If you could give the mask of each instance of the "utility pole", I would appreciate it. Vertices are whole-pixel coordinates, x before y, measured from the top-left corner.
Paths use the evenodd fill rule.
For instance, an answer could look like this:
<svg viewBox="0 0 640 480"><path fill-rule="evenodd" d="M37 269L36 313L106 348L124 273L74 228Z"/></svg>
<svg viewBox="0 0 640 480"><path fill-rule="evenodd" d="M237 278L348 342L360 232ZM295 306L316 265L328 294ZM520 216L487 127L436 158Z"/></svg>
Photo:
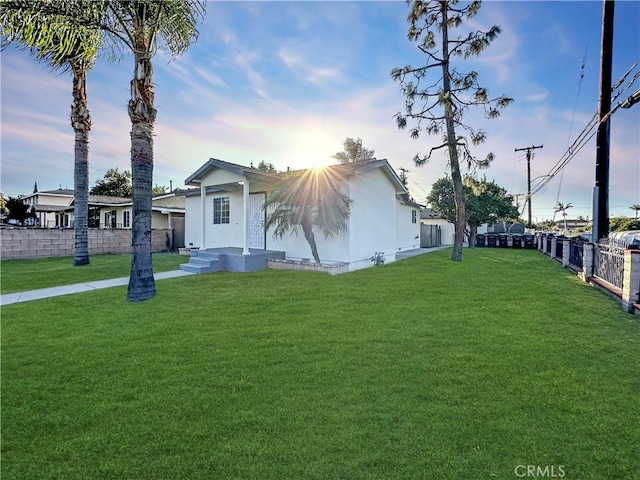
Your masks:
<svg viewBox="0 0 640 480"><path fill-rule="evenodd" d="M403 167L399 168L400 172L400 173L399 177L404 187L407 188L407 173L410 171Z"/></svg>
<svg viewBox="0 0 640 480"><path fill-rule="evenodd" d="M614 0L603 0L603 19L602 34L599 109L599 123L597 133L596 158L593 218L593 241L596 242L602 238L607 237L609 232L609 181L610 159L610 121L613 41L614 19Z"/></svg>
<svg viewBox="0 0 640 480"><path fill-rule="evenodd" d="M530 163L533 155L532 152L534 150L543 148L543 145L538 146L533 146L521 148L516 148L514 152L522 151L526 150L527 154L527 177L528 191L527 195L528 215L528 222L527 226L531 229L532 223L531 188L531 174Z"/></svg>

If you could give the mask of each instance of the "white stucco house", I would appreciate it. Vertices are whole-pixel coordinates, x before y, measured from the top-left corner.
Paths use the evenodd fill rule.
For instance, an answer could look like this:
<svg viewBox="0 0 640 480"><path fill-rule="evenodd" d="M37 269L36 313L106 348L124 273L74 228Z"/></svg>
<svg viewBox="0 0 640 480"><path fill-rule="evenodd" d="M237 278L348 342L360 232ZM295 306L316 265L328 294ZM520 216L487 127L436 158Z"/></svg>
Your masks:
<svg viewBox="0 0 640 480"><path fill-rule="evenodd" d="M312 257L310 248L301 231L296 235L285 235L282 239L274 238L272 231L265 231L266 212L263 207L266 198L281 176L274 174L268 174L256 169L212 158L184 181L186 185L194 188L185 193L185 245L201 250L237 247L245 256L259 250L284 252L287 259L306 259ZM408 193L388 161L373 159L367 161L329 166L319 170L324 175L330 175L339 183L341 191L353 201L348 228L331 239L326 239L319 231L315 234L321 263L338 263L347 265L349 271L372 266L371 256L382 251L386 262L394 262L397 252L420 248L420 206L409 200Z"/></svg>

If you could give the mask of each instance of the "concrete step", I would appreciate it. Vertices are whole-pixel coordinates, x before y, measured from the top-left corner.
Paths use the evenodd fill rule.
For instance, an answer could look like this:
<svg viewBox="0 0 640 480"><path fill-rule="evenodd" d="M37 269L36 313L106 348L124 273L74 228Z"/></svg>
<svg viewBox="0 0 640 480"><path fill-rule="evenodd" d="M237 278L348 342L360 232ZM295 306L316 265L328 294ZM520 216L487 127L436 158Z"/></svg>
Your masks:
<svg viewBox="0 0 640 480"><path fill-rule="evenodd" d="M199 274L200 273L209 273L216 272L221 270L219 264L197 265L190 263L188 264L181 264L179 268L183 271Z"/></svg>

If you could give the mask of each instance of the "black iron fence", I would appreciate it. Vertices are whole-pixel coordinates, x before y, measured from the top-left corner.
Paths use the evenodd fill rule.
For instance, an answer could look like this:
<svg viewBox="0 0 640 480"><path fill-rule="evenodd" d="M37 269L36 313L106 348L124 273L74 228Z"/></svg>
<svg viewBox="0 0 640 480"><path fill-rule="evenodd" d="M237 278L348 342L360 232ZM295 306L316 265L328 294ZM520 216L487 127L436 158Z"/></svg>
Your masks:
<svg viewBox="0 0 640 480"><path fill-rule="evenodd" d="M584 246L585 240L579 237L570 239L570 248L569 263L575 267L581 270L583 269L583 258Z"/></svg>

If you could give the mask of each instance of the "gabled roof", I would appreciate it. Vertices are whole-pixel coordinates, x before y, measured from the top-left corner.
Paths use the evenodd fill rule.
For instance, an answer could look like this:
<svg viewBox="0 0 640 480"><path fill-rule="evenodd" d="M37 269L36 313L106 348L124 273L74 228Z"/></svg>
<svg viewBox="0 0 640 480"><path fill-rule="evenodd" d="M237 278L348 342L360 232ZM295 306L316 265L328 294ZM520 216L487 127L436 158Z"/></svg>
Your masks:
<svg viewBox="0 0 640 480"><path fill-rule="evenodd" d="M201 183L201 178L213 168L217 168L232 172L240 176L258 176L268 178L277 178L277 175L273 174L269 174L257 169L223 161L218 159L210 158L209 161L202 166L185 180L185 185L196 185Z"/></svg>
<svg viewBox="0 0 640 480"><path fill-rule="evenodd" d="M420 209L424 208L424 205L419 204L415 202L410 198L409 194L398 194L396 195L400 203L408 206Z"/></svg>
<svg viewBox="0 0 640 480"><path fill-rule="evenodd" d="M60 189L44 191L37 191L22 197L24 199L43 194L50 195L69 196L74 197L74 189Z"/></svg>
<svg viewBox="0 0 640 480"><path fill-rule="evenodd" d="M325 168L345 177L366 172L380 168L394 186L396 193L405 194L408 192L395 172L386 159L376 159L374 158L369 160L332 165L325 167ZM240 176L258 176L267 179L275 180L283 175L309 170L305 169L292 171L281 174L268 174L257 169L227 162L212 158L184 181L186 185L199 185L202 177L209 171L214 168L218 168L232 172ZM189 191L185 194L189 195Z"/></svg>

